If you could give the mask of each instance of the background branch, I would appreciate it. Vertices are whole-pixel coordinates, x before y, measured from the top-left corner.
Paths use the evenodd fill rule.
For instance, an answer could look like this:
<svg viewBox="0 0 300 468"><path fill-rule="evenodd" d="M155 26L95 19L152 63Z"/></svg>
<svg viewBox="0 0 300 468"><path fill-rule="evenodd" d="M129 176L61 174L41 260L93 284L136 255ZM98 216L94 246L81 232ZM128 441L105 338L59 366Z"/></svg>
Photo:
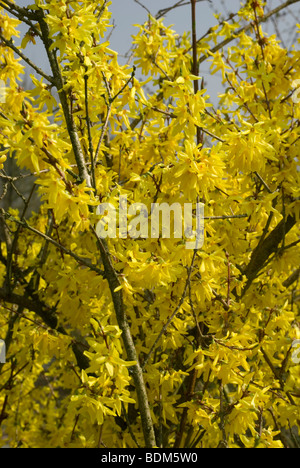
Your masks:
<svg viewBox="0 0 300 468"><path fill-rule="evenodd" d="M226 39L210 50L213 54L217 52L221 49L235 40L238 36L244 32L248 32L252 28L252 24L250 23L236 31L232 36ZM277 14L291 5L295 4L300 2L300 0L289 0L277 7L262 17L258 18L258 24L265 22L273 16ZM207 60L210 56L203 55L199 60L199 64L200 64Z"/></svg>

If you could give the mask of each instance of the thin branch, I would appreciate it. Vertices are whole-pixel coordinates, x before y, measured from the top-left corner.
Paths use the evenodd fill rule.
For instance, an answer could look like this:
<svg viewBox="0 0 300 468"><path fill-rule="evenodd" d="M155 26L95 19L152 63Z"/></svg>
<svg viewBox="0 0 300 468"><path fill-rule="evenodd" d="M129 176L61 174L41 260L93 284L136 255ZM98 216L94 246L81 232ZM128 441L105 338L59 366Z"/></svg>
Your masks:
<svg viewBox="0 0 300 468"><path fill-rule="evenodd" d="M101 147L103 141L108 128L109 120L111 115L112 109L112 105L113 103L118 97L126 88L133 79L135 76L136 67L133 67L133 71L130 78L127 81L120 91L115 94L115 96L112 96L110 86L104 72L102 72L102 76L104 81L108 96L108 103L106 99L107 107L107 113L105 121L103 126L102 129L99 141L97 147L94 160L94 166L97 163Z"/></svg>
<svg viewBox="0 0 300 468"><path fill-rule="evenodd" d="M241 28L237 31L230 37L226 39L213 48L212 48L210 52L214 54L215 53L233 41L241 34L244 32L248 32L252 27L252 22ZM258 24L265 22L270 18L275 15L289 6L300 2L300 0L288 0L283 4L272 10L270 12L263 16L258 19ZM206 61L210 56L211 55L204 55L199 59L199 64L200 64Z"/></svg>
<svg viewBox="0 0 300 468"><path fill-rule="evenodd" d="M25 18L29 19L36 20L37 18L36 12L30 12L27 7L21 7L12 2L8 0L1 0L1 3L3 3L7 5L8 8L9 6L9 11L14 15L16 15L15 11L16 12L17 12L20 18Z"/></svg>
<svg viewBox="0 0 300 468"><path fill-rule="evenodd" d="M51 76L47 74L30 60L28 57L23 54L23 52L14 45L12 40L8 40L4 38L4 37L0 32L0 39L5 45L11 49L20 57L31 67L40 75L46 79L48 81L53 84L55 83L55 79Z"/></svg>
<svg viewBox="0 0 300 468"><path fill-rule="evenodd" d="M10 184L12 188L20 199L26 204L26 199L23 194L19 191L14 182L13 178L9 177L6 173L4 169L3 168L0 172L0 178L2 178L6 180L6 183L10 183ZM3 194L2 197L3 199Z"/></svg>
<svg viewBox="0 0 300 468"><path fill-rule="evenodd" d="M227 264L227 300L226 302L229 309L230 305L230 296L231 278L231 266L229 258L229 254L230 253L226 252Z"/></svg>
<svg viewBox="0 0 300 468"><path fill-rule="evenodd" d="M142 369L144 370L149 360L157 346L160 340L164 334L182 306L184 302L187 295L190 281L194 266L195 259L196 259L197 252L195 249L193 256L191 264L188 270L188 276L185 285L184 290L178 305L177 306L165 324L162 328L158 336L152 346L143 363L143 365Z"/></svg>
<svg viewBox="0 0 300 468"><path fill-rule="evenodd" d="M272 191L264 180L256 170L254 173L260 181L264 186L268 192L268 193L272 194L273 193Z"/></svg>
<svg viewBox="0 0 300 468"><path fill-rule="evenodd" d="M105 276L104 272L84 259L78 256L73 252L60 244L50 237L31 226L24 220L22 221L15 218L8 213L4 213L5 218L29 230L35 234L49 242L56 247L61 250L66 254L70 256L75 259L78 263L87 267L91 270L97 273L101 276Z"/></svg>
<svg viewBox="0 0 300 468"><path fill-rule="evenodd" d="M19 311L20 310L15 310L10 307L5 306L7 305L2 305L3 308L10 311L11 312L19 317L20 317L34 324L40 328L41 328L48 331L48 330L52 330L46 326L39 322L29 317L25 314L24 313Z"/></svg>
<svg viewBox="0 0 300 468"><path fill-rule="evenodd" d="M220 408L219 412L220 422L219 427L222 433L222 439L219 444L217 448L228 448L228 444L226 431L225 426L226 428L226 408L224 402L224 387L221 379L220 382L219 386L220 400Z"/></svg>
<svg viewBox="0 0 300 468"><path fill-rule="evenodd" d="M107 130L112 110L112 97L110 87L104 72L102 72L103 79L105 84L106 88L109 98L109 100L107 104L107 112L106 117L101 133L97 147L94 160L94 164L96 164L97 163L101 147L102 144Z"/></svg>
<svg viewBox="0 0 300 468"><path fill-rule="evenodd" d="M134 0L135 2L136 3L142 7L142 8L146 10L149 15L151 15L151 13L149 9L142 3L138 0Z"/></svg>
<svg viewBox="0 0 300 468"><path fill-rule="evenodd" d="M193 368L190 373L188 379L188 384L186 393L185 397L185 401L189 401L192 397L194 393L197 380L198 371L196 368L196 364L198 360L198 356L196 356L193 361ZM191 283L189 280L189 301L192 312L196 325L196 345L197 349L201 344L201 347L205 346L204 337L200 328L199 322L198 322L192 299L192 292ZM188 413L188 407L185 407L183 410L180 423L179 430L176 437L174 448L179 448L181 445L186 426ZM188 447L188 443L189 435L186 439L183 447Z"/></svg>
<svg viewBox="0 0 300 468"><path fill-rule="evenodd" d="M296 219L295 215L289 215L286 220L284 219L278 224L264 240L263 242L259 242L257 246L252 253L250 261L243 273L248 279L247 283L242 292L242 296L245 294L260 271L264 267L265 263L271 256L277 252L280 244L289 231L293 228L296 223Z"/></svg>
<svg viewBox="0 0 300 468"><path fill-rule="evenodd" d="M285 288L288 288L297 281L300 277L300 267L296 270L282 283Z"/></svg>
<svg viewBox="0 0 300 468"><path fill-rule="evenodd" d="M189 1L181 0L179 2L172 6L164 9L159 10L155 17L156 19L160 19L171 11L177 8L190 5L190 3ZM207 1L211 3L212 0L196 0L196 3Z"/></svg>
<svg viewBox="0 0 300 468"><path fill-rule="evenodd" d="M129 433L130 433L131 437L135 444L136 444L137 448L141 448L139 444L136 439L136 437L131 426L131 424L124 404L122 401L122 410L125 417L125 418Z"/></svg>
<svg viewBox="0 0 300 468"><path fill-rule="evenodd" d="M106 278L108 282L113 302L119 328L122 332L122 337L128 360L136 363L130 367L132 373L136 391L137 393L138 404L141 416L142 427L144 436L145 444L147 448L154 448L156 445L154 428L150 408L146 386L143 375L143 370L140 365L138 357L125 310L125 307L122 290L118 289L121 286L119 277L113 265L106 241L99 238L95 230L91 228L92 231L97 240L97 244L100 252L105 271Z"/></svg>
<svg viewBox="0 0 300 468"><path fill-rule="evenodd" d="M127 87L134 78L135 76L136 71L136 67L134 65L133 70L131 76L126 82L120 90L120 91L115 94L115 96L111 97L111 101L114 102L119 96Z"/></svg>
<svg viewBox="0 0 300 468"><path fill-rule="evenodd" d="M284 247L284 251L285 250L292 248L296 246L300 243L300 239L296 241L289 244Z"/></svg>
<svg viewBox="0 0 300 468"><path fill-rule="evenodd" d="M195 124L197 128L198 129L204 133L208 135L212 138L223 143L225 143L225 140L219 137L201 126L201 127ZM161 113L162 114L169 118L175 119L179 117L176 114L168 112L158 108L155 106L153 106L150 110Z"/></svg>
<svg viewBox="0 0 300 468"><path fill-rule="evenodd" d="M18 10L13 11L12 8L4 3L5 1L6 0L1 0L0 2L0 6L6 10L11 14L13 15L21 21L27 24L34 33L37 36L41 38L41 34L40 32L32 22L30 19L25 16L26 15L22 13ZM6 3L10 3L11 2L6 2Z"/></svg>
<svg viewBox="0 0 300 468"><path fill-rule="evenodd" d="M272 371L274 375L275 379L277 379L280 383L281 389L284 390L284 386L285 386L282 374L282 369L275 368L271 360L263 348L261 346L261 351L265 360ZM288 398L291 405L296 406L296 404L289 391L285 391L286 395ZM283 365L285 365L284 363L283 361Z"/></svg>
<svg viewBox="0 0 300 468"><path fill-rule="evenodd" d="M205 220L220 220L235 219L239 219L248 218L248 215L244 214L240 215L230 215L216 216L204 217Z"/></svg>
<svg viewBox="0 0 300 468"><path fill-rule="evenodd" d="M198 59L197 42L197 34L196 13L196 0L191 0L192 12L192 38L193 50L192 48L193 54L193 64L192 71L193 75L198 77L199 73ZM196 78L194 81L194 92L196 95L199 90L199 82Z"/></svg>
<svg viewBox="0 0 300 468"><path fill-rule="evenodd" d="M230 310L230 306L228 304L222 296L223 295L218 294L214 289L212 291L215 297L215 300L219 301L223 306L224 310L228 311Z"/></svg>
<svg viewBox="0 0 300 468"><path fill-rule="evenodd" d="M158 64L156 60L153 60L153 64L161 71L168 81L172 81L171 77L169 76L165 70L163 70L163 68Z"/></svg>
<svg viewBox="0 0 300 468"><path fill-rule="evenodd" d="M198 53L197 46L197 29L196 6L196 0L191 0L192 22L192 45L193 57L192 72L194 76L198 77L199 75ZM203 145L203 129L197 125L196 127L197 147L201 144ZM194 78L194 94L196 95L199 90L199 80Z"/></svg>
<svg viewBox="0 0 300 468"><path fill-rule="evenodd" d="M29 292L22 295L17 294L12 292L8 293L5 288L0 288L0 298L3 302L18 305L23 310L24 308L35 313L41 318L47 326L65 336L70 338L72 349L78 365L80 369L85 369L89 367L89 360L83 353L82 348L84 345L80 341L72 339L63 327L59 325L58 319L55 313L56 312L55 308L50 307L42 301L36 293ZM22 318L29 319L22 314Z"/></svg>
<svg viewBox="0 0 300 468"><path fill-rule="evenodd" d="M226 79L229 84L231 88L235 93L241 101L243 106L244 106L249 113L257 124L259 121L255 115L253 113L248 105L241 96L230 80L228 75L226 72L225 77L226 75Z"/></svg>
<svg viewBox="0 0 300 468"><path fill-rule="evenodd" d="M76 126L75 126L68 101L67 95L64 86L64 81L57 58L55 50L50 50L53 42L50 38L50 34L49 27L45 20L45 12L41 9L37 11L39 16L38 20L42 34L42 38L47 54L54 79L54 85L56 86L60 100L64 115L68 132L71 142L81 182L86 181L87 186L91 188L91 182L89 174L86 167L84 155L81 146Z"/></svg>
<svg viewBox="0 0 300 468"><path fill-rule="evenodd" d="M91 128L91 123L89 115L89 109L88 88L88 81L89 77L88 74L84 74L85 88L85 101L86 117L86 121L88 132L89 149L91 166L92 186L96 189L95 169L94 152L92 139ZM86 66L86 70L87 72L87 68Z"/></svg>
<svg viewBox="0 0 300 468"><path fill-rule="evenodd" d="M259 21L259 19L257 13L257 7L255 2L252 2L252 7L254 11L255 19L254 23L256 27L256 32L258 43L261 49L263 61L265 62L264 42L260 32ZM264 93L266 101L270 119L272 118L272 113L269 100L264 82L262 80L262 86ZM257 59L255 62L257 66L258 69L259 67L259 63Z"/></svg>
<svg viewBox="0 0 300 468"><path fill-rule="evenodd" d="M242 352L252 351L258 347L259 347L259 343L254 345L250 347L241 347L229 345L214 337L213 340L214 341L221 346L225 347L228 349L232 350L236 350Z"/></svg>
<svg viewBox="0 0 300 468"><path fill-rule="evenodd" d="M197 126L197 129L201 130L204 133L208 135L212 138L223 143L225 143L225 140L221 138L204 128L203 127Z"/></svg>
<svg viewBox="0 0 300 468"><path fill-rule="evenodd" d="M11 290L11 282L12 266L13 256L17 248L18 239L21 229L21 225L18 225L16 232L15 232L11 247L7 255L7 264L5 282L4 284L8 292L9 291ZM34 191L36 187L34 184L27 200L27 202L25 199L25 204L21 217L21 221L23 221L25 217L30 201L33 195Z"/></svg>

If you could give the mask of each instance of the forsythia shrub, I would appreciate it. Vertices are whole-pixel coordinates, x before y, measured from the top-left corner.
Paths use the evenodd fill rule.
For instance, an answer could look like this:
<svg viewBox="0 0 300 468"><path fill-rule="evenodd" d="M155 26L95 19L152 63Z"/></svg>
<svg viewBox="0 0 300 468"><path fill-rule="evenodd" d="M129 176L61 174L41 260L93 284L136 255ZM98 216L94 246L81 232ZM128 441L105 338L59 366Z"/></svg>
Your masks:
<svg viewBox="0 0 300 468"><path fill-rule="evenodd" d="M161 20L150 16L133 39L134 67L118 65L118 56L104 39L110 24L109 1L38 0L26 9L4 0L0 10L0 79L7 84L6 100L0 106L0 162L2 167L6 158L14 158L22 176L35 175L32 192L37 189L43 202L39 211L27 218L28 199L24 198L24 211L2 210L0 214L1 240L0 263L0 337L6 343L6 362L0 365L0 413L1 445L26 448L87 447L283 448L299 444L300 412L300 372L294 344L300 337L299 312L299 193L300 111L295 83L300 77L300 49L286 50L276 36L268 36L263 32L264 5L261 1L249 2L232 18L212 28L196 43L188 33L180 37ZM98 237L99 203L109 203L116 207L120 196L127 196L128 205L143 203L151 214L152 203L203 203L205 207L205 244L197 250L187 250L184 239L119 236L105 239ZM216 110L201 85L201 63L210 62L212 74L221 70L225 87ZM42 42L49 58L51 76L26 59L27 42ZM35 70L30 92L21 87L23 70L22 58ZM22 21L29 29L19 48L13 44ZM0 175L6 185L14 182L3 168Z"/></svg>

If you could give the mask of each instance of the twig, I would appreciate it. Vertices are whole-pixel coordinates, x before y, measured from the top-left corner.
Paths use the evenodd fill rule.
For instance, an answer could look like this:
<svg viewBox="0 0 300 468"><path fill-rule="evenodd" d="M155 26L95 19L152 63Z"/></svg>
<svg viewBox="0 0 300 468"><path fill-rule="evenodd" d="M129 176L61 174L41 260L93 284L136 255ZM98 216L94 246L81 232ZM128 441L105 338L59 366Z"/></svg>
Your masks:
<svg viewBox="0 0 300 468"><path fill-rule="evenodd" d="M125 418L129 433L130 433L131 437L135 444L136 444L137 448L141 448L138 442L132 429L130 421L127 413L126 410L124 403L122 401L122 408Z"/></svg>
<svg viewBox="0 0 300 468"><path fill-rule="evenodd" d="M300 278L300 267L296 270L282 283L285 288L288 288Z"/></svg>
<svg viewBox="0 0 300 468"><path fill-rule="evenodd" d="M48 331L49 329L48 327L37 321L29 317L25 314L22 312L20 312L11 308L4 304L5 305L1 305L2 307L16 315L34 324L40 328L41 328Z"/></svg>
<svg viewBox="0 0 300 468"><path fill-rule="evenodd" d="M103 425L102 423L99 427L99 435L98 439L97 448L101 448L102 442L103 426Z"/></svg>
<svg viewBox="0 0 300 468"><path fill-rule="evenodd" d="M192 273L194 266L195 259L196 259L197 252L195 249L193 256L191 264L188 270L188 276L185 285L184 290L178 305L177 306L165 324L162 328L158 336L152 346L144 361L142 368L144 370L149 360L157 346L161 338L177 314L184 302L185 298L186 298Z"/></svg>
<svg viewBox="0 0 300 468"><path fill-rule="evenodd" d="M18 239L21 229L21 225L18 225L16 232L15 232L11 247L7 255L6 275L4 284L7 291L9 292L11 291L11 287L12 265L13 257L17 247ZM21 217L21 221L23 221L31 199L33 195L34 191L36 187L34 184L27 200L27 202L25 199L25 204Z"/></svg>
<svg viewBox="0 0 300 468"><path fill-rule="evenodd" d="M12 6L8 6L9 2L5 2L5 0L1 0L0 2L0 6L16 17L21 21L27 24L34 33L37 36L41 38L41 34L40 32L30 20L29 18L25 16L25 14L20 12L20 10L16 8L14 12Z"/></svg>
<svg viewBox="0 0 300 468"><path fill-rule="evenodd" d="M191 0L192 20L192 41L193 61L192 72L194 76L198 77L199 75L198 53L197 46L197 35L196 12L196 0ZM203 129L196 125L197 142L197 146L203 143ZM198 79L194 79L194 94L196 95L199 90L199 83Z"/></svg>
<svg viewBox="0 0 300 468"><path fill-rule="evenodd" d="M104 272L90 263L84 259L78 256L73 252L60 244L50 237L31 226L24 220L22 221L15 218L10 214L5 212L4 214L5 218L29 230L38 236L43 238L65 253L73 258L80 264L84 265L101 276L105 276Z"/></svg>
<svg viewBox="0 0 300 468"><path fill-rule="evenodd" d="M214 54L215 53L233 41L241 34L244 32L248 32L252 27L252 23L250 23L236 31L232 36L226 39L214 47L210 52ZM300 0L288 0L283 4L270 11L270 12L263 16L258 19L258 24L265 22L270 18L275 15L289 6L300 2ZM199 59L199 64L200 64L207 60L210 56L211 55L204 55Z"/></svg>
<svg viewBox="0 0 300 468"><path fill-rule="evenodd" d="M216 216L204 217L205 220L220 220L235 219L239 219L248 218L248 215L244 214L240 215L230 215Z"/></svg>
<svg viewBox="0 0 300 468"><path fill-rule="evenodd" d="M231 270L230 265L229 254L230 253L226 252L227 264L227 303L228 309L230 306L230 294L231 276Z"/></svg>
<svg viewBox="0 0 300 468"><path fill-rule="evenodd" d="M212 138L217 140L223 143L225 143L225 140L219 137L201 126L196 125L197 129L208 135ZM153 110L162 114L169 118L175 119L179 117L176 114L168 112L158 108L155 106L148 110Z"/></svg>
<svg viewBox="0 0 300 468"><path fill-rule="evenodd" d="M111 100L113 103L119 96L127 87L134 78L135 76L136 71L136 67L134 65L133 70L131 76L123 86L120 91L115 94L116 95L111 98Z"/></svg>
<svg viewBox="0 0 300 468"><path fill-rule="evenodd" d="M134 0L134 1L147 11L148 14L151 15L151 13L149 9L143 4L138 0Z"/></svg>
<svg viewBox="0 0 300 468"><path fill-rule="evenodd" d="M196 325L196 347L198 348L200 344L204 346L204 337L200 328L197 318L192 299L191 294L192 292L191 287L191 283L189 280L189 299L190 305L192 312ZM180 424L179 430L176 437L174 448L178 448L181 446L184 433L187 421L188 411L188 407L185 407L182 414ZM189 401L192 397L194 393L197 379L198 370L194 367L190 373L188 380L188 385L185 397L185 401ZM188 445L188 441L191 435L187 435L184 445L186 448ZM197 366L198 356L196 356L193 361L193 366Z"/></svg>
<svg viewBox="0 0 300 468"><path fill-rule="evenodd" d="M0 39L6 46L10 48L20 57L31 67L40 75L46 79L48 81L54 85L55 81L53 77L47 74L41 69L36 65L26 56L14 45L12 40L8 41L1 33L0 35Z"/></svg>
<svg viewBox="0 0 300 468"><path fill-rule="evenodd" d="M256 170L254 173L260 181L264 186L269 193L271 194L273 193L272 191L264 180Z"/></svg>
<svg viewBox="0 0 300 468"><path fill-rule="evenodd" d="M102 143L108 128L109 120L111 115L112 109L112 105L113 103L118 97L126 88L133 79L135 75L135 66L131 75L131 76L124 85L119 92L117 92L115 96L112 96L110 86L104 72L102 72L102 75L108 95L107 109L107 113L100 137L97 147L94 160L94 165L97 163Z"/></svg>
<svg viewBox="0 0 300 468"><path fill-rule="evenodd" d="M256 27L256 32L259 46L261 47L263 61L265 62L264 41L263 37L262 37L260 32L259 21L257 13L257 3L253 1L252 6L254 11L255 19L254 23ZM262 86L264 93L266 101L270 119L272 118L272 113L269 100L264 82L262 81ZM258 61L256 60L255 62L257 66L257 69L259 66Z"/></svg>
<svg viewBox="0 0 300 468"><path fill-rule="evenodd" d="M265 360L272 371L275 377L280 383L281 389L284 390L285 382L284 384L282 373L282 368L280 369L275 368L272 362L267 354L263 348L261 346L261 351ZM296 406L296 404L289 391L285 391L286 395L288 398L291 405ZM284 362L283 360L283 365L285 365Z"/></svg>
<svg viewBox="0 0 300 468"><path fill-rule="evenodd" d="M8 176L7 175L4 169L3 168L1 172L0 170L0 178L5 178L8 184L8 182L9 182L11 186L17 195L24 203L26 205L27 202L26 199L23 194L19 191L14 182L13 178L12 178ZM3 198L3 195L2 196Z"/></svg>
<svg viewBox="0 0 300 468"><path fill-rule="evenodd" d="M255 121L257 124L259 121L255 115L253 113L247 103L248 102L244 102L243 98L241 96L238 92L236 88L235 88L233 84L230 80L228 75L226 72L225 77L226 75L226 79L229 84L231 88L239 98L241 100L242 104L246 109Z"/></svg>
<svg viewBox="0 0 300 468"><path fill-rule="evenodd" d="M220 411L219 409L220 422L219 426L222 433L222 442L221 440L218 447L221 448L227 448L228 444L226 432L225 428L226 424L226 409L224 403L224 387L222 383L222 381L220 381L219 389L220 397Z"/></svg>
<svg viewBox="0 0 300 468"><path fill-rule="evenodd" d="M190 3L189 1L181 0L179 2L172 6L164 9L159 10L157 14L155 16L156 19L159 19L171 11L179 7L187 6L191 4ZM210 2L213 0L196 0L196 3L203 2L201 1L206 1Z"/></svg>
<svg viewBox="0 0 300 468"><path fill-rule="evenodd" d="M158 64L156 60L153 60L153 64L162 72L168 81L172 81L171 77L169 76L165 70L163 70L163 68Z"/></svg>
<svg viewBox="0 0 300 468"><path fill-rule="evenodd" d="M45 12L41 8L38 12L38 20L42 34L42 38L48 57L51 69L53 74L54 84L57 89L64 115L68 132L71 142L80 178L81 182L86 181L87 186L91 188L91 182L89 174L86 167L84 155L82 151L77 129L74 123L72 114L71 114L67 96L64 86L64 82L55 51L51 49L53 42L50 38L50 34L49 27L45 20Z"/></svg>
<svg viewBox="0 0 300 468"><path fill-rule="evenodd" d="M17 12L20 17L23 21L23 17L24 18L35 20L37 19L37 15L36 12L30 12L27 8L23 7L21 7L12 2L8 0L1 0L1 4L2 3L6 4L9 9L10 12L15 15L16 13L13 12Z"/></svg>
<svg viewBox="0 0 300 468"><path fill-rule="evenodd" d="M242 292L242 298L249 288L259 272L264 266L266 261L274 254L278 251L278 248L283 239L296 223L296 219L295 215L288 215L286 221L284 218L263 241L258 243L251 256L250 262L244 270L244 274L248 280Z"/></svg>
<svg viewBox="0 0 300 468"><path fill-rule="evenodd" d="M94 160L94 164L96 164L98 159L102 143L104 139L108 126L110 117L112 110L112 97L110 87L104 72L102 72L102 76L105 84L109 99L107 105L107 112L105 121L103 126L102 129L99 141L97 147Z"/></svg>
<svg viewBox="0 0 300 468"><path fill-rule="evenodd" d="M219 301L223 306L224 308L224 310L228 311L230 310L230 306L228 304L220 294L219 294L213 289L212 291L215 297L215 300Z"/></svg>
<svg viewBox="0 0 300 468"><path fill-rule="evenodd" d="M212 138L223 143L225 143L225 140L221 138L204 128L203 127L197 126L197 129L201 130L204 133L208 135Z"/></svg>
<svg viewBox="0 0 300 468"><path fill-rule="evenodd" d="M144 436L145 444L147 448L154 448L156 444L154 428L150 408L146 386L143 375L143 370L141 367L126 314L122 290L119 290L121 283L118 275L113 265L108 247L105 240L99 238L94 228L90 227L97 241L97 245L99 249L104 267L106 277L111 293L118 325L122 333L122 337L128 360L136 363L130 367L133 376L141 418L143 432Z"/></svg>
<svg viewBox="0 0 300 468"><path fill-rule="evenodd" d="M88 89L88 81L89 77L87 73L84 75L85 89L85 100L86 118L86 122L88 131L89 151L90 155L91 169L92 185L96 190L95 169L94 152L92 139L91 128L91 123L89 115L89 110ZM87 72L87 68L86 66L86 70Z"/></svg>
<svg viewBox="0 0 300 468"><path fill-rule="evenodd" d="M251 347L241 347L229 345L214 337L213 340L214 341L221 346L228 348L226 349L234 350L242 352L252 351L258 347L259 345L260 344L256 344Z"/></svg>

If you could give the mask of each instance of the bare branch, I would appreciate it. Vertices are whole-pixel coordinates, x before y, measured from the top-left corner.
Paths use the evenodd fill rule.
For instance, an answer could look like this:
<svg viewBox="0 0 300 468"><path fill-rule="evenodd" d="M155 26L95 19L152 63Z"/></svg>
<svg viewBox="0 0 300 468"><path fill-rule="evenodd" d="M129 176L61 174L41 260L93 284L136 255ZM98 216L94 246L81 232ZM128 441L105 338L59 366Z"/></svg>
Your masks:
<svg viewBox="0 0 300 468"><path fill-rule="evenodd" d="M187 6L190 5L190 1L181 0L172 6L164 9L159 10L157 14L155 16L156 19L159 19L167 14L171 11L179 7ZM197 3L205 1L212 2L212 0L195 0L196 2Z"/></svg>
<svg viewBox="0 0 300 468"><path fill-rule="evenodd" d="M146 10L149 15L151 15L151 12L150 11L145 5L141 3L142 2L138 0L134 0L136 3Z"/></svg>

